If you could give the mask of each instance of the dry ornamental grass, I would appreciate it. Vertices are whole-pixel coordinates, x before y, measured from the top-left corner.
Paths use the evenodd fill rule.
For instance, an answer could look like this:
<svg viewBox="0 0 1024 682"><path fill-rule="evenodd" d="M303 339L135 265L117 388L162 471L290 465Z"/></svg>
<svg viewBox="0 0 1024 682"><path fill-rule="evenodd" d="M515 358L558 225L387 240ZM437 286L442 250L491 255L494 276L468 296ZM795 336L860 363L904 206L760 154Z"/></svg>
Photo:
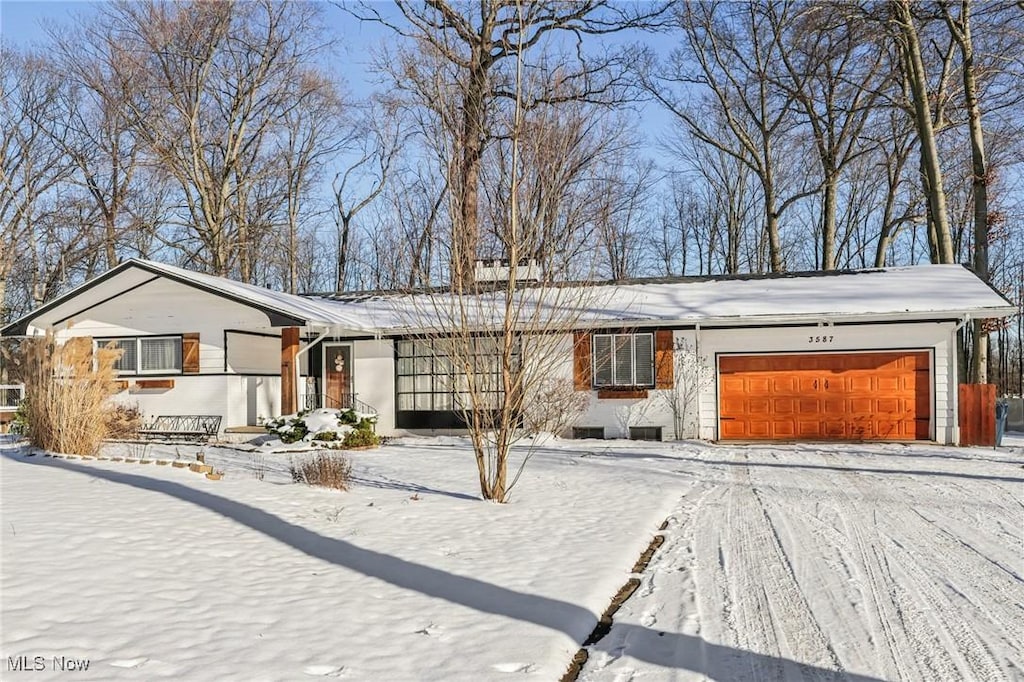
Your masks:
<svg viewBox="0 0 1024 682"><path fill-rule="evenodd" d="M297 462L293 460L290 465L290 472L294 482L333 488L340 490L348 490L351 473L351 463L346 456L336 453L319 453Z"/></svg>
<svg viewBox="0 0 1024 682"><path fill-rule="evenodd" d="M121 352L112 348L100 348L94 352L92 339L87 337L73 338L59 344L51 332L44 337L25 339L20 348L20 368L25 387L25 414L30 442L37 447L48 451L91 456L96 455L108 429L109 398L116 391L114 363Z"/></svg>

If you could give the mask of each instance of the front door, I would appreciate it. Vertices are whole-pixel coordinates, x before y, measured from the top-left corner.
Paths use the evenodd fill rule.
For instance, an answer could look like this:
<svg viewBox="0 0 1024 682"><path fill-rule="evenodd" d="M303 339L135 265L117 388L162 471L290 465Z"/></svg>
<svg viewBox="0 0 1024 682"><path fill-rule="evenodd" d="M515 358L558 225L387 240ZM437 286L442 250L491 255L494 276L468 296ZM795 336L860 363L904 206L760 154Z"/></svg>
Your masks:
<svg viewBox="0 0 1024 682"><path fill-rule="evenodd" d="M323 356L323 373L325 390L323 407L331 409L348 409L352 407L352 358L351 345L333 344L325 344Z"/></svg>

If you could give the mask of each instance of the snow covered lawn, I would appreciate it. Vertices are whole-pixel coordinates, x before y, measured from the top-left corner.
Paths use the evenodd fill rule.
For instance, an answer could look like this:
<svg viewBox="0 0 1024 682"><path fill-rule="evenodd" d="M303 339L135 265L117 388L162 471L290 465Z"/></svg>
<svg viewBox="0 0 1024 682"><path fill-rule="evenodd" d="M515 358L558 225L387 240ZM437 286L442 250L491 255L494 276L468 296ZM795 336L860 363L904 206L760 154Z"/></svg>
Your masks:
<svg viewBox="0 0 1024 682"><path fill-rule="evenodd" d="M90 668L75 679L297 680L325 676L354 680L557 680L663 519L671 517L665 541L608 635L591 648L583 680L983 680L1022 679L1024 668L1024 438L1010 436L1003 449L961 449L922 445L718 446L689 443L553 442L533 458L509 506L478 501L471 452L458 439L410 440L353 455L355 485L345 493L294 486L287 475L287 455L207 448L207 461L228 473L222 482L164 466L26 457L27 451L0 441L0 539L2 546L1 678L54 679L53 656L90 660ZM11 673L8 658L44 656L46 673ZM175 450L153 448L148 457Z"/></svg>
<svg viewBox="0 0 1024 682"><path fill-rule="evenodd" d="M90 668L74 679L115 680L295 680L324 675L354 680L557 680L687 483L653 465L664 448L657 444L621 444L622 458L612 456L616 443L557 443L534 456L507 506L479 501L472 452L459 440L415 440L353 454L355 486L345 493L291 484L286 456L207 448L206 461L227 472L221 482L168 466L26 457L28 451L0 443L0 530L3 598L0 618L0 679L53 679L54 656L90 660ZM9 658L43 656L44 673L12 673ZM107 454L139 457L142 446L113 445ZM174 446L145 451L147 458L174 453ZM191 456L196 446L180 446L181 454Z"/></svg>
<svg viewBox="0 0 1024 682"><path fill-rule="evenodd" d="M611 633L594 648L581 680L810 680L1024 680L1024 436L1009 433L1002 449L961 449L919 445L740 447L710 447L675 453L673 469L682 480L698 480L674 510L664 545L650 565L636 594L616 615Z"/></svg>

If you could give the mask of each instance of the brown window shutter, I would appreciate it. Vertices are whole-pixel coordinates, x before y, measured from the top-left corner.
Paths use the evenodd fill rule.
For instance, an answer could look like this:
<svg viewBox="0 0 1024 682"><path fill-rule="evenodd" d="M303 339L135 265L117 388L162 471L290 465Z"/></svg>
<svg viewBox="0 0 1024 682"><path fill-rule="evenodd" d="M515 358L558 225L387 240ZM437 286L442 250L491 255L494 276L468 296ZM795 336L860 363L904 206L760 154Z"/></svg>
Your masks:
<svg viewBox="0 0 1024 682"><path fill-rule="evenodd" d="M657 330L655 334L655 357L656 389L670 389L674 387L673 330Z"/></svg>
<svg viewBox="0 0 1024 682"><path fill-rule="evenodd" d="M591 337L588 332L576 331L574 335L574 352L573 357L574 387L576 391L591 390L592 380Z"/></svg>
<svg viewBox="0 0 1024 682"><path fill-rule="evenodd" d="M182 335L182 373L187 374L197 374L200 370L200 337L199 333L186 333Z"/></svg>

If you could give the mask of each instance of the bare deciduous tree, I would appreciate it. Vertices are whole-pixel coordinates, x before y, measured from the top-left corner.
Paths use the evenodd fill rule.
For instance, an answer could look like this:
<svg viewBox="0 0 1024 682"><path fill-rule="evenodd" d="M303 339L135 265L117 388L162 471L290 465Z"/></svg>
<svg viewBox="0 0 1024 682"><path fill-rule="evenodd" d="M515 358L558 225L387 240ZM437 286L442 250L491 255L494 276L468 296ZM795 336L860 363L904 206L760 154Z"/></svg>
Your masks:
<svg viewBox="0 0 1024 682"><path fill-rule="evenodd" d="M514 80L505 66L541 46L548 36L557 34L576 40L575 52L567 52L557 72L558 93L551 97L543 90L526 94L519 104L526 109L574 101L600 101L608 103L620 100L628 57L621 53L585 55L581 43L583 35L604 35L647 25L660 17L666 7L661 3L634 8L600 0L569 3L546 1L523 4L514 0L486 0L476 5L460 5L443 0L422 5L400 0L397 5L406 23L393 22L370 3L353 12L361 19L375 21L414 41L416 56L406 54L389 61L396 86L414 93L420 105L430 108L443 101L448 110L440 112L445 134L452 138L446 173L452 200L451 276L471 277L480 239L480 191L485 148L495 137L508 134L494 128L496 103L516 99Z"/></svg>

